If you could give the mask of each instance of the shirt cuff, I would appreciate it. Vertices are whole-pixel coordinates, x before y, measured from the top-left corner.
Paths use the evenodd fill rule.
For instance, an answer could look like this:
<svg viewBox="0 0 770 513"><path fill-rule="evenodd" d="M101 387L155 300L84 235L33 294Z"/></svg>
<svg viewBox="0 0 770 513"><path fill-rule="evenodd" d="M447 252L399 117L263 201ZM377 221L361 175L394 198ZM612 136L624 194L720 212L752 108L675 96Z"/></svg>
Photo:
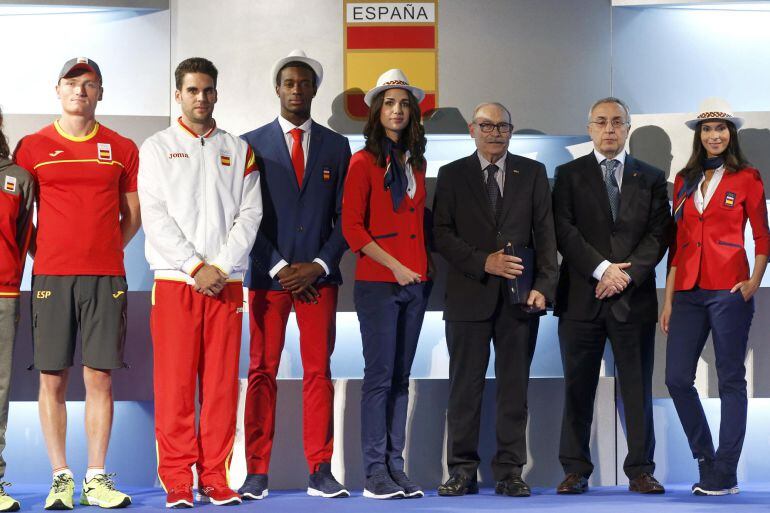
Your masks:
<svg viewBox="0 0 770 513"><path fill-rule="evenodd" d="M313 261L314 263L318 263L323 269L325 273L325 276L328 276L330 273L329 269L327 265L323 260L319 258L315 258Z"/></svg>
<svg viewBox="0 0 770 513"><path fill-rule="evenodd" d="M276 276L279 271L284 267L290 264L286 261L282 259L281 259L268 273L271 279L275 279Z"/></svg>
<svg viewBox="0 0 770 513"><path fill-rule="evenodd" d="M604 273L611 264L611 262L604 260L597 266L593 273L593 277L599 281L601 281L602 277Z"/></svg>

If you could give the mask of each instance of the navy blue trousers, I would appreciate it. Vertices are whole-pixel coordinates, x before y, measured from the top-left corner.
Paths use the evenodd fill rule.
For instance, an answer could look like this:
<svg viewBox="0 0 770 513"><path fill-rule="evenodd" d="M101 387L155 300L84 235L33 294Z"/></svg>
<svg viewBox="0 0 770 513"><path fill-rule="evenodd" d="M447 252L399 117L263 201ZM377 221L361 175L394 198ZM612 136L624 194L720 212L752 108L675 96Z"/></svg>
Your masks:
<svg viewBox="0 0 770 513"><path fill-rule="evenodd" d="M749 331L754 311L754 300L745 301L740 291L731 294L729 290L706 290L697 288L692 290L675 292L669 326L666 366L666 383L689 443L694 458L714 459L718 469L729 475L735 474L745 435L747 414L747 389L744 363L746 355ZM721 418L718 450L715 451L713 440L700 399L694 385L697 363L710 332L714 347L719 394L721 401Z"/></svg>
<svg viewBox="0 0 770 513"><path fill-rule="evenodd" d="M355 281L354 300L360 325L365 363L361 403L362 452L365 472L367 477L381 470L404 470L403 450L405 445L409 382L411 368L414 357L431 287L431 282L402 286L396 283Z"/></svg>

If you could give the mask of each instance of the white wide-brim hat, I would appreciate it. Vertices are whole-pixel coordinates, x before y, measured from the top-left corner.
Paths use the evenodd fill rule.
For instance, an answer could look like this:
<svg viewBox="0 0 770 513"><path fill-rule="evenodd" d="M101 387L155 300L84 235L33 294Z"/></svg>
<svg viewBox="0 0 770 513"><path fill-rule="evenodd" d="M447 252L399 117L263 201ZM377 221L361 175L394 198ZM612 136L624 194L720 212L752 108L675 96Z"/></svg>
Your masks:
<svg viewBox="0 0 770 513"><path fill-rule="evenodd" d="M277 77L280 70L289 62L301 62L310 66L316 75L316 88L320 86L323 76L323 67L317 60L307 57L304 51L300 49L295 49L290 52L288 56L280 59L273 65L271 77L272 81L271 85L275 87Z"/></svg>
<svg viewBox="0 0 770 513"><path fill-rule="evenodd" d="M721 120L728 121L734 124L737 130L744 124L744 119L733 115L733 111L728 102L720 98L712 97L704 100L700 105L699 112L696 117L685 122L688 127L695 130L698 124L705 121L714 121Z"/></svg>
<svg viewBox="0 0 770 513"><path fill-rule="evenodd" d="M376 86L370 90L365 94L364 101L367 106L371 106L373 99L382 91L395 88L404 89L411 92L415 97L419 103L425 98L425 92L421 89L410 85L407 78L401 69L394 68L387 71L379 76Z"/></svg>

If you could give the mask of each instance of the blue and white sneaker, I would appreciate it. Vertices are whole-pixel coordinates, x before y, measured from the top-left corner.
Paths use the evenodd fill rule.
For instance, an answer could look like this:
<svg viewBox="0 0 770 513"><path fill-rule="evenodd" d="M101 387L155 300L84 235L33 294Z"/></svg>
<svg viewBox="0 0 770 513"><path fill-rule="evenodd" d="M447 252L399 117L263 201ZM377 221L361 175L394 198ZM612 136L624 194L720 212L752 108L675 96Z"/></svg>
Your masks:
<svg viewBox="0 0 770 513"><path fill-rule="evenodd" d="M247 474L246 478L242 486L237 490L244 500L260 500L266 498L268 495L268 478L267 474Z"/></svg>
<svg viewBox="0 0 770 513"><path fill-rule="evenodd" d="M323 463L319 465L317 470L309 476L309 481L307 491L308 496L328 498L343 498L348 497L351 495L345 487L336 480L331 471L331 467L330 463Z"/></svg>
<svg viewBox="0 0 770 513"><path fill-rule="evenodd" d="M374 473L366 479L363 495L365 498L380 499L390 499L405 498L406 494L404 489L395 483L387 471L383 469Z"/></svg>
<svg viewBox="0 0 770 513"><path fill-rule="evenodd" d="M407 498L419 498L424 497L424 493L422 489L410 479L404 471L391 471L390 475L394 482L400 487L404 489L406 499Z"/></svg>

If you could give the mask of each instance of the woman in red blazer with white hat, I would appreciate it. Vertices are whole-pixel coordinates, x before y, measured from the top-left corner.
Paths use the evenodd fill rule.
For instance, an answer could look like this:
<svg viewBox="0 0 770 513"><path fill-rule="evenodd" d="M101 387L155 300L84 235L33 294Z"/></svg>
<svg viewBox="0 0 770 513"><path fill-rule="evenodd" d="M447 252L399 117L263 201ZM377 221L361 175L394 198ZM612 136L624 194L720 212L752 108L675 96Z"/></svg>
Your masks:
<svg viewBox="0 0 770 513"><path fill-rule="evenodd" d="M670 249L670 267L667 279L664 305L660 319L661 329L668 334L666 369L666 383L687 437L694 458L698 460L700 479L691 489L696 495L724 495L738 492L736 472L746 428L747 398L744 362L754 307L753 296L760 285L770 251L770 237L764 188L759 171L748 164L740 148L737 131L744 122L733 114L726 102L714 98L705 100L697 117L685 123L694 131L693 150L687 165L676 176L674 187L674 211L676 237ZM719 444L716 451L701 403L694 385L697 363L710 332L713 339L721 405ZM751 277L744 243L746 221L751 223L755 247L754 268Z"/></svg>
<svg viewBox="0 0 770 513"><path fill-rule="evenodd" d="M403 449L405 444L409 378L430 290L424 220L425 198L425 137L420 118L419 102L424 96L423 90L410 85L402 70L392 69L380 75L376 86L365 95L365 102L371 108L364 132L366 147L352 156L344 188L342 212L342 232L351 249L357 255L354 297L361 332L365 364L361 404L362 449L366 479L364 497L382 499L424 496L422 490L408 478L404 471Z"/></svg>

